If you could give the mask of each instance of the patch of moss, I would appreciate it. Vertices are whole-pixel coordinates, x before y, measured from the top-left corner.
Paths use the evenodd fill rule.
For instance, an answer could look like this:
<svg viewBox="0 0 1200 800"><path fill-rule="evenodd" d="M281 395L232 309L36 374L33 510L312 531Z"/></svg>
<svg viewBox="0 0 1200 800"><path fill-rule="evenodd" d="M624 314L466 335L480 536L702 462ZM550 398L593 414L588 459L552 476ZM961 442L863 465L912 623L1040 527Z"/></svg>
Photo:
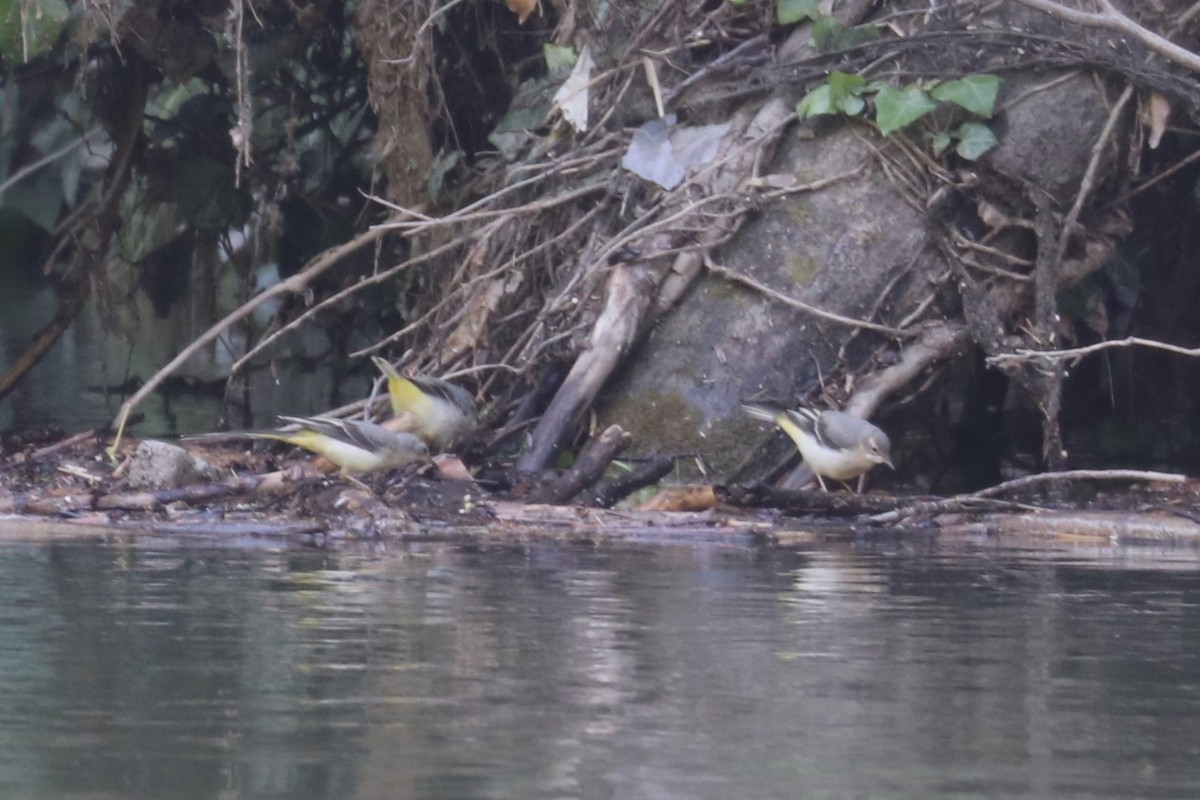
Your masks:
<svg viewBox="0 0 1200 800"><path fill-rule="evenodd" d="M788 203L784 206L784 210L791 224L798 227L807 225L812 219L812 212L808 198L797 198L795 201Z"/></svg>
<svg viewBox="0 0 1200 800"><path fill-rule="evenodd" d="M702 415L677 391L661 392L653 391L634 395L626 394L606 411L606 421L619 424L633 436L633 451L643 450L653 446L667 452L700 454L711 470L711 477L725 475L741 465L747 456L748 444L763 439L762 425L735 413L729 420L718 423L700 435ZM692 459L680 459L676 474L682 480L693 480L701 477Z"/></svg>
<svg viewBox="0 0 1200 800"><path fill-rule="evenodd" d="M701 287L702 291L708 295L720 301L727 301L751 290L721 276L717 275L707 275Z"/></svg>
<svg viewBox="0 0 1200 800"><path fill-rule="evenodd" d="M757 444L766 438L763 424L755 421L735 411L730 418L718 423L706 432L702 451L709 466L715 476L728 476L743 465L749 454L752 443Z"/></svg>
<svg viewBox="0 0 1200 800"><path fill-rule="evenodd" d="M787 256L786 265L787 272L794 283L807 288L812 285L820 271L821 267L817 260L808 253L793 251Z"/></svg>
<svg viewBox="0 0 1200 800"><path fill-rule="evenodd" d="M699 414L678 391L660 392L655 390L641 393L626 392L608 409L607 418L620 425L633 436L634 448L639 447L639 443L654 443L667 450L686 451L696 449Z"/></svg>

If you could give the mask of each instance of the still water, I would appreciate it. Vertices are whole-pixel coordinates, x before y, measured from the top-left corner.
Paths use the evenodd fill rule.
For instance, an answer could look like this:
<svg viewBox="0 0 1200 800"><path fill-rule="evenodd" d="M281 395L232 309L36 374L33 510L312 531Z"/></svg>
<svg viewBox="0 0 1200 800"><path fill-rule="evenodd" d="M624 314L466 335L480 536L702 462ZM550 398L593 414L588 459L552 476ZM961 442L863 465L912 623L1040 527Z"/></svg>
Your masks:
<svg viewBox="0 0 1200 800"><path fill-rule="evenodd" d="M0 798L320 799L658 798L1200 798L1200 574L1195 553L1176 553L1165 560L1135 553L1037 552L979 544L860 542L815 549L545 545L523 548L429 544L337 552L272 544L236 548L153 536L96 541L0 544Z"/></svg>

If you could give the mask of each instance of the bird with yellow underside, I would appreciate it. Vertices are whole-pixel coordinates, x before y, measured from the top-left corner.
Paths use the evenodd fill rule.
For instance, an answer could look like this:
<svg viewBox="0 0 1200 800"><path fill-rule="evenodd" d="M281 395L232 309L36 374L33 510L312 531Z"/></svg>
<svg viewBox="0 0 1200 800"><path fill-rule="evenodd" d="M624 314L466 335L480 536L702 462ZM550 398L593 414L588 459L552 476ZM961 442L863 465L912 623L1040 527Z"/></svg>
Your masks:
<svg viewBox="0 0 1200 800"><path fill-rule="evenodd" d="M403 376L389 361L375 355L371 360L387 379L387 385L395 422L401 428L420 437L432 447L443 451L453 445L458 438L475 424L478 411L473 395L462 387L441 379L423 375Z"/></svg>
<svg viewBox="0 0 1200 800"><path fill-rule="evenodd" d="M415 434L393 431L366 420L339 419L328 417L297 417L280 415L279 421L295 426L295 430L252 430L201 434L184 437L193 440L203 439L214 440L244 438L280 441L300 447L323 456L338 467L343 474L368 473L405 466L412 463L428 460L429 452L425 442Z"/></svg>
<svg viewBox="0 0 1200 800"><path fill-rule="evenodd" d="M824 477L844 482L858 477L857 492L862 493L866 475L875 465L884 464L894 469L890 456L890 440L886 433L874 424L856 415L842 411L805 408L784 411L751 404L743 404L743 408L750 416L775 423L794 441L804 461L814 473L822 490L828 491Z"/></svg>

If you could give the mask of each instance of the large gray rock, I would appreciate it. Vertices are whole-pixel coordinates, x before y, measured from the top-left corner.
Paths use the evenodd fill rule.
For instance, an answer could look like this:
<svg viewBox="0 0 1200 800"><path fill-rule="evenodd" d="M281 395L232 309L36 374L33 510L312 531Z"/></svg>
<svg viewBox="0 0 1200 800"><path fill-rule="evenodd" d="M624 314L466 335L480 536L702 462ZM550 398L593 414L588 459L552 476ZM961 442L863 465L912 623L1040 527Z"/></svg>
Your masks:
<svg viewBox="0 0 1200 800"><path fill-rule="evenodd" d="M1045 190L1063 205L1069 207L1074 199L1091 158L1091 147L1098 138L1107 120L1108 108L1115 96L1106 98L1090 73L1078 72L1058 83L1056 73L1006 77L1000 102L1001 116L1000 144L983 159L987 165L1003 173ZM1116 147L1110 146L1103 152L1100 175L1110 174L1112 161L1117 158Z"/></svg>
<svg viewBox="0 0 1200 800"><path fill-rule="evenodd" d="M790 402L828 373L852 328L816 317L711 273L659 324L628 372L606 395L614 400L600 409L604 424L616 423L633 433L636 449L702 453L719 472L733 468L765 437L762 426L743 415L739 403L754 396ZM924 248L924 215L905 202L882 170L873 165L872 152L860 133L843 127L828 136L805 141L788 135L770 172L796 175L800 183L848 173L865 164L863 171L818 191L793 195L768 203L716 257L725 265L802 302L849 317L866 318L890 280L903 273L881 308L882 323L897 322L933 290L927 278L943 268ZM855 366L883 341L874 333L859 336L847 351L848 364Z"/></svg>

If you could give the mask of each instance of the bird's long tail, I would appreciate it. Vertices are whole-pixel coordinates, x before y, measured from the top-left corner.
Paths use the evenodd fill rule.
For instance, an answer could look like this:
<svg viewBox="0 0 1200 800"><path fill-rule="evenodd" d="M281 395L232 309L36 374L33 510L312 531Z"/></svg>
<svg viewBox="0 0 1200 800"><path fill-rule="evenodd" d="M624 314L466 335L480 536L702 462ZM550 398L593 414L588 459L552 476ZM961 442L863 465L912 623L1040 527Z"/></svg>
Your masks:
<svg viewBox="0 0 1200 800"><path fill-rule="evenodd" d="M373 363L383 373L387 380L389 394L393 407L393 413L398 415L407 411L419 415L425 411L424 407L428 400L420 388L411 380L400 374L391 363L377 356L372 358Z"/></svg>
<svg viewBox="0 0 1200 800"><path fill-rule="evenodd" d="M743 403L742 408L747 414L757 419L774 423L779 424L779 420L786 417L785 413L781 410L755 404Z"/></svg>

